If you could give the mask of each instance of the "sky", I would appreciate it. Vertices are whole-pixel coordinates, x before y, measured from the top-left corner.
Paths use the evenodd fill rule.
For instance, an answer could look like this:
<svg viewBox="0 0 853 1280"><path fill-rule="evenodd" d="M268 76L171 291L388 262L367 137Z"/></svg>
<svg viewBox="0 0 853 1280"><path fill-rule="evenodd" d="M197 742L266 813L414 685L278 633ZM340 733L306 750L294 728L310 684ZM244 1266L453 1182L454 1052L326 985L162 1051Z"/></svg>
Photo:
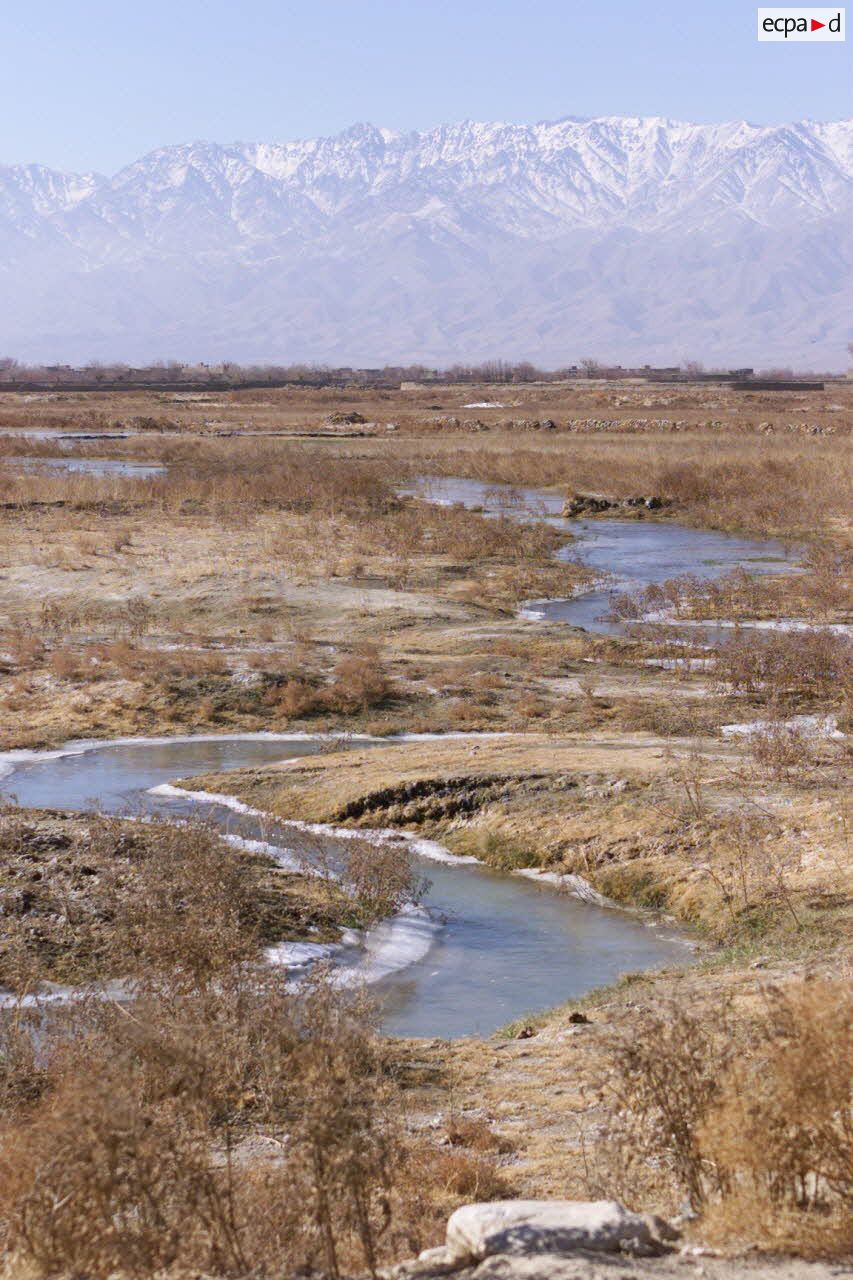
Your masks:
<svg viewBox="0 0 853 1280"><path fill-rule="evenodd" d="M0 164L37 162L62 170L112 172L158 146L189 141L277 141L333 134L360 120L406 132L464 119L533 122L571 116L656 115L699 122L743 118L755 123L837 119L853 115L853 43L757 43L755 6L739 0L633 2L626 0L315 0L230 0L20 0L4 7L0 61Z"/></svg>

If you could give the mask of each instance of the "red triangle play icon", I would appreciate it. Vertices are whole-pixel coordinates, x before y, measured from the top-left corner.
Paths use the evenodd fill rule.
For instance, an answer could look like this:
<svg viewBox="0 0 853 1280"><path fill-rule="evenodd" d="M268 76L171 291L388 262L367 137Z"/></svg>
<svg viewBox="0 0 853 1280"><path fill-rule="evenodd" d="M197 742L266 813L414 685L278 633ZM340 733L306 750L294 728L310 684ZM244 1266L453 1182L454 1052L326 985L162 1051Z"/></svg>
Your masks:
<svg viewBox="0 0 853 1280"><path fill-rule="evenodd" d="M813 32L819 29L824 28L826 24L818 21L812 17L811 22L811 31Z"/></svg>

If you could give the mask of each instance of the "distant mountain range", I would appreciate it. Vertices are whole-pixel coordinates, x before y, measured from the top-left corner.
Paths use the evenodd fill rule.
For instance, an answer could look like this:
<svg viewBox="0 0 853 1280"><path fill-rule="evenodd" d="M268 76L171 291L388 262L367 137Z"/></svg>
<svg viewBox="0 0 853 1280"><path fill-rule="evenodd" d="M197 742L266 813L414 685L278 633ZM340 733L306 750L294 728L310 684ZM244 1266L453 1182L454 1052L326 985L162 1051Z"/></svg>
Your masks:
<svg viewBox="0 0 853 1280"><path fill-rule="evenodd" d="M587 356L626 362L674 363L687 357L731 365L789 364L820 369L844 368L853 299L853 120L760 127L741 122L699 125L655 119L606 117L530 125L468 122L405 135L359 124L334 137L287 143L189 144L156 150L111 177L60 173L37 165L0 167L0 355L54 362L167 358L378 365L395 361L434 364L499 357L560 366Z"/></svg>

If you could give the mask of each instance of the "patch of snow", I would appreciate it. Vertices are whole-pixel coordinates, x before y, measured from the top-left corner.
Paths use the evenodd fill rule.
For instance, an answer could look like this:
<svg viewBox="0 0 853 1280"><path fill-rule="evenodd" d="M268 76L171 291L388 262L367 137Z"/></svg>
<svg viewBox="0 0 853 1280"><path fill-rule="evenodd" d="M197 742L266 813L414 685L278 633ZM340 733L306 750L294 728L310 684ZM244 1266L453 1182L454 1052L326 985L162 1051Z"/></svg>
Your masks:
<svg viewBox="0 0 853 1280"><path fill-rule="evenodd" d="M188 790L168 783L163 783L148 789L150 794L170 798L188 799L201 803L206 803L219 805L241 814L252 816L265 816L262 811L247 805L235 797L221 793Z"/></svg>
<svg viewBox="0 0 853 1280"><path fill-rule="evenodd" d="M249 670L240 670L234 672L231 677L232 683L236 685L250 687L259 683L261 679L260 672Z"/></svg>
<svg viewBox="0 0 853 1280"><path fill-rule="evenodd" d="M535 868L523 868L515 870L512 874L523 877L537 883L549 884L562 889L581 900L594 905L605 906L611 906L616 905L612 901L599 893L582 876L572 873L549 872Z"/></svg>
<svg viewBox="0 0 853 1280"><path fill-rule="evenodd" d="M458 855L454 854L444 846L434 841L422 838L417 838L409 841L412 852L421 857L450 865L464 865L479 864L481 860L472 855Z"/></svg>
<svg viewBox="0 0 853 1280"><path fill-rule="evenodd" d="M485 401L481 402L473 402L463 405L463 408L468 409L501 409L505 407L502 403L496 402L490 402Z"/></svg>
<svg viewBox="0 0 853 1280"><path fill-rule="evenodd" d="M450 865L478 864L480 860L472 856L456 855L435 841L408 836L403 832L390 828L352 828L295 819L275 819L279 824L302 832L344 840L360 839L380 843L404 843L414 855ZM162 783L149 789L149 794L165 797L219 805L241 814L257 817L270 817L265 812L245 804L236 797L222 793L189 790L169 783ZM265 846L275 856L275 846ZM266 842L256 842L260 847Z"/></svg>
<svg viewBox="0 0 853 1280"><path fill-rule="evenodd" d="M224 833L221 838L232 847L248 852L262 853L271 856L283 870L312 875L320 875L318 871L302 863L292 851L286 849L263 840L249 839L233 833Z"/></svg>
<svg viewBox="0 0 853 1280"><path fill-rule="evenodd" d="M417 856L451 865L478 864L480 860L473 856L456 855L442 845L432 840L407 836L404 832L391 828L358 828L340 827L323 823L313 823L295 819L279 819L280 825L292 827L310 834L323 835L342 840L359 839L379 843L404 843L411 852Z"/></svg>
<svg viewBox="0 0 853 1280"><path fill-rule="evenodd" d="M668 611L660 610L643 615L638 621L683 627L689 627L719 629L735 629L739 628L769 631L792 632L813 632L826 631L836 634L849 636L853 634L853 625L845 623L812 623L795 619L742 620L720 619L680 619L673 617Z"/></svg>
<svg viewBox="0 0 853 1280"><path fill-rule="evenodd" d="M799 715L780 722L763 720L751 722L727 724L721 727L721 734L726 737L746 737L777 728L787 729L793 732L801 732L810 736L841 740L845 739L845 734L838 729L837 720L834 716L821 717L813 715Z"/></svg>
<svg viewBox="0 0 853 1280"><path fill-rule="evenodd" d="M294 971L306 972L318 962L330 959L342 950L341 944L326 944L298 942L281 942L265 949L264 956L268 963Z"/></svg>
<svg viewBox="0 0 853 1280"><path fill-rule="evenodd" d="M364 954L359 964L349 969L340 969L337 979L343 983L357 980L372 984L421 960L427 955L444 923L443 917L423 906L408 903L394 916L371 929L364 936Z"/></svg>
<svg viewBox="0 0 853 1280"><path fill-rule="evenodd" d="M649 658L642 661L643 665L668 670L688 669L693 670L712 670L716 660L712 658L691 658L687 659L673 658Z"/></svg>
<svg viewBox="0 0 853 1280"><path fill-rule="evenodd" d="M45 983L40 991L31 992L20 997L9 991L0 991L0 1010L28 1008L40 1008L50 1005L65 1005L93 997L102 1001L127 1001L131 995L129 985L115 979L100 986L86 987L75 987L49 983Z"/></svg>

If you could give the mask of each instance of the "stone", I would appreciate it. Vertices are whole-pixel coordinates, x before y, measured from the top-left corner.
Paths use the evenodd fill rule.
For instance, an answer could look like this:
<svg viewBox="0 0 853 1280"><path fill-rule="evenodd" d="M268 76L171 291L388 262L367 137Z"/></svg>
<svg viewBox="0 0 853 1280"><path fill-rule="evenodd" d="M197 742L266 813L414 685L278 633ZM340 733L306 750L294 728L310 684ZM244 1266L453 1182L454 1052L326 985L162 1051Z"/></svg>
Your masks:
<svg viewBox="0 0 853 1280"><path fill-rule="evenodd" d="M610 509L613 504L610 500L600 495L576 493L572 498L568 500L563 509L563 515L570 518L584 512L600 512Z"/></svg>
<svg viewBox="0 0 853 1280"><path fill-rule="evenodd" d="M333 425L353 425L364 424L366 420L363 415L356 411L351 411L346 413L336 412L329 416L328 422Z"/></svg>
<svg viewBox="0 0 853 1280"><path fill-rule="evenodd" d="M565 504L562 513L564 517L571 518L586 513L598 513L623 509L635 509L640 516L644 510L659 510L668 504L658 496L645 496L637 495L624 498L607 497L596 494L575 493Z"/></svg>
<svg viewBox="0 0 853 1280"><path fill-rule="evenodd" d="M667 1251L664 1239L674 1239L677 1233L661 1220L631 1212L616 1201L520 1200L466 1205L455 1211L447 1223L446 1246L449 1254L461 1264L499 1254L513 1256L572 1253L580 1250L611 1253L626 1252L641 1256L651 1256Z"/></svg>

